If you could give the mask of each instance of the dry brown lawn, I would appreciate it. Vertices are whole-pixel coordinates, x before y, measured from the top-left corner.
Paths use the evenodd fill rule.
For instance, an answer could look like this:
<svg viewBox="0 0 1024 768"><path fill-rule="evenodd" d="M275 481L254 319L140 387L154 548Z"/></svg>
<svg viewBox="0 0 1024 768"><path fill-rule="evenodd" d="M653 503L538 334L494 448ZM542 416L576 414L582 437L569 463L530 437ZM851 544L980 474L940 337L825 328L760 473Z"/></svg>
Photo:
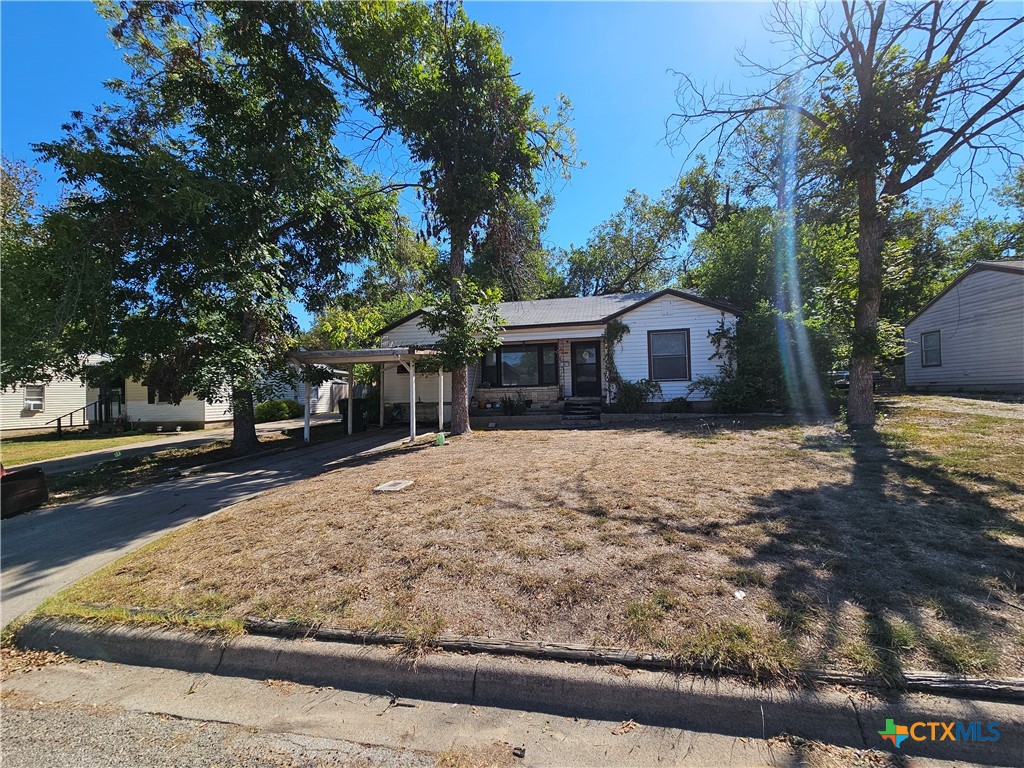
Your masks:
<svg viewBox="0 0 1024 768"><path fill-rule="evenodd" d="M901 670L922 668L1020 677L1024 668L1024 420L931 409L927 400L905 400L886 414L875 433L854 435L830 426L716 418L641 428L480 432L453 440L446 447L418 446L382 454L253 499L163 538L73 587L45 607L54 615L115 615L124 606L223 620L254 616L402 633L426 642L440 632L496 638L579 642L660 651L684 660L771 675L817 666L835 666L896 680ZM395 478L414 480L412 488L397 494L373 493L373 487Z"/></svg>

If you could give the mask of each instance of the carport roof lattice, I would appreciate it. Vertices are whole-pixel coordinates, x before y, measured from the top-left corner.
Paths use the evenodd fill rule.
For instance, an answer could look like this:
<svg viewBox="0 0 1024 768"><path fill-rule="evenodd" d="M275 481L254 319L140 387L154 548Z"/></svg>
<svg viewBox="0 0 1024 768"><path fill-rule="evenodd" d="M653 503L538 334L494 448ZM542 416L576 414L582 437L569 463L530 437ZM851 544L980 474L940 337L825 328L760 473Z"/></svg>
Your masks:
<svg viewBox="0 0 1024 768"><path fill-rule="evenodd" d="M437 350L407 346L405 347L389 347L358 349L313 350L302 350L290 353L289 358L300 364L323 365L336 365L375 364L393 362L409 362L438 355Z"/></svg>

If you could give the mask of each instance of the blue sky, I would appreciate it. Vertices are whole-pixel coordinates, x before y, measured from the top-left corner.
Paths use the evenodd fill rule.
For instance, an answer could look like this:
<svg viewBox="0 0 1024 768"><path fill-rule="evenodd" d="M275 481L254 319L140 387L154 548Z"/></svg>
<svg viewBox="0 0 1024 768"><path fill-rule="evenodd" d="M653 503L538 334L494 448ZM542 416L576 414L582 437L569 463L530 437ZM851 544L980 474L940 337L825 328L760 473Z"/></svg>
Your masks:
<svg viewBox="0 0 1024 768"><path fill-rule="evenodd" d="M677 79L669 70L683 70L696 80L744 90L744 73L735 60L737 47L743 46L750 57L761 62L776 52L760 21L766 4L733 2L623 3L567 2L470 2L466 5L472 17L500 28L522 86L535 92L539 104L552 103L557 93L567 93L575 108L575 127L581 159L588 163L567 184L556 187L556 203L547 237L550 246L582 245L591 229L620 207L624 195L631 187L655 196L678 177L688 146L669 147L665 141L665 122L674 109ZM5 155L31 161L30 143L55 138L72 109L87 111L107 97L101 82L125 72L118 52L106 35L107 25L87 2L0 2L2 107L0 140ZM58 189L55 171L43 167L43 200L52 200Z"/></svg>
<svg viewBox="0 0 1024 768"><path fill-rule="evenodd" d="M585 241L590 229L618 208L630 187L655 195L678 177L684 152L665 145L665 120L673 109L676 80L667 70L682 69L701 79L739 80L739 72L734 62L735 46L746 43L752 53L767 48L759 17L764 5L741 3L552 3L468 2L471 16L501 29L523 86L536 92L538 104L552 103L557 93L566 93L573 102L580 157L588 164L569 183L555 187L557 202L548 237L552 244L562 246ZM125 73L119 54L106 36L106 25L90 3L2 2L2 148L9 157L31 159L30 143L55 138L72 109L86 110L104 100L103 80ZM51 198L57 190L56 174L44 168L44 197Z"/></svg>

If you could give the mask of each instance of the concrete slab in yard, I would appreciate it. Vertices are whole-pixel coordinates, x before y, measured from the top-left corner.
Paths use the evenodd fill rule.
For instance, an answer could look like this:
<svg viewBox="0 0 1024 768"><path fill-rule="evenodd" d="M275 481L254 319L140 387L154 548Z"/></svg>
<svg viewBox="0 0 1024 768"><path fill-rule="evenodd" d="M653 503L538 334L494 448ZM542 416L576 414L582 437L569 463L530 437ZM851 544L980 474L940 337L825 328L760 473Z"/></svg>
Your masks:
<svg viewBox="0 0 1024 768"><path fill-rule="evenodd" d="M409 480L393 480L382 484L374 488L374 492L398 492L407 488L413 484L413 481Z"/></svg>

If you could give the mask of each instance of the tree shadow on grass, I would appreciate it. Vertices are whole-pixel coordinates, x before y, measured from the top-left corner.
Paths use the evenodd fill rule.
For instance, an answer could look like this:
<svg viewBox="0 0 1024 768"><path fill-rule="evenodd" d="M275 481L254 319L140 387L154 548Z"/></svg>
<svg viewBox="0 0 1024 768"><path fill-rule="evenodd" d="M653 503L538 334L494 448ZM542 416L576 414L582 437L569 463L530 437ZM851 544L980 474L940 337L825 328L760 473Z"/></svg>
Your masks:
<svg viewBox="0 0 1024 768"><path fill-rule="evenodd" d="M775 491L752 500L758 508L737 524L758 526L768 534L737 564L778 570L768 587L776 605L770 615L793 640L799 639L813 626L824 626L818 662L844 661L898 687L911 657L948 672L982 674L997 666L999 642L1019 636L1020 629L1000 593L1014 599L1024 575L1024 553L1019 543L1024 527L1008 510L994 503L990 492L977 490L922 451L888 444L874 431L864 429L841 441L814 436L804 441L807 450L850 450L853 460L851 482L829 484L810 489ZM1023 493L1024 489L1011 481L985 476L984 484L1005 493Z"/></svg>
<svg viewBox="0 0 1024 768"><path fill-rule="evenodd" d="M271 456L253 456L208 473L173 479L123 492L100 496L46 509L2 521L2 535L4 623L13 620L20 613L34 608L42 599L156 535L257 494L340 469L364 467L396 455L396 451L424 451L425 445L387 449L401 434L395 430L387 430Z"/></svg>

